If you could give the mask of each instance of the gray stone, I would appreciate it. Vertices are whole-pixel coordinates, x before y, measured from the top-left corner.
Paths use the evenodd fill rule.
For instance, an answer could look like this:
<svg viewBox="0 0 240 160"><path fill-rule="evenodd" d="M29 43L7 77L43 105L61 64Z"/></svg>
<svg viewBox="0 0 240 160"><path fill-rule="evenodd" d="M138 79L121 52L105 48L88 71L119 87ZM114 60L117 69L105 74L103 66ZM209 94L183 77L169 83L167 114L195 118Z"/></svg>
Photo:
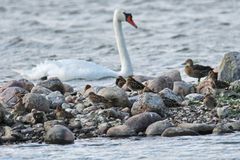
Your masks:
<svg viewBox="0 0 240 160"><path fill-rule="evenodd" d="M204 95L203 94L195 93L191 93L185 96L186 101L187 100L194 101L202 101L204 99Z"/></svg>
<svg viewBox="0 0 240 160"><path fill-rule="evenodd" d="M203 122L203 124L191 123L181 123L183 124L179 124L178 127L188 129L190 129L198 133L203 135L208 134L212 134L212 132L215 127L215 125L208 124L204 124Z"/></svg>
<svg viewBox="0 0 240 160"><path fill-rule="evenodd" d="M193 85L189 83L187 83L183 81L175 81L173 86L173 90L174 92L175 93L183 97L191 93L195 92L195 89Z"/></svg>
<svg viewBox="0 0 240 160"><path fill-rule="evenodd" d="M116 107L122 107L122 108L130 106L130 101L129 103L128 97L125 91L122 89L118 87L107 87L102 89L97 93L100 95L106 98L107 99L111 100L112 104Z"/></svg>
<svg viewBox="0 0 240 160"><path fill-rule="evenodd" d="M181 104L181 103L183 100L181 97L174 93L171 89L167 88L164 89L158 93L162 96L160 97L162 97L170 99L177 102L177 103Z"/></svg>
<svg viewBox="0 0 240 160"><path fill-rule="evenodd" d="M168 110L165 105L160 95L154 93L148 92L141 94L138 101L134 103L131 109L132 116L133 115L134 115L145 112L155 112L162 116L166 116L165 115L168 111Z"/></svg>
<svg viewBox="0 0 240 160"><path fill-rule="evenodd" d="M0 99L10 107L12 107L17 103L18 99L16 95L18 93L20 93L24 94L28 93L28 91L22 88L18 87L10 87L6 88L1 94L0 92Z"/></svg>
<svg viewBox="0 0 240 160"><path fill-rule="evenodd" d="M151 80L147 81L147 87L151 89L151 90L155 92L159 92L165 88L173 89L173 80L170 78L166 76L160 76Z"/></svg>
<svg viewBox="0 0 240 160"><path fill-rule="evenodd" d="M12 142L16 140L16 136L15 138L12 134L13 134L12 128L8 126L4 126L3 128L2 126L3 133L4 133L1 138L3 141L4 142Z"/></svg>
<svg viewBox="0 0 240 160"><path fill-rule="evenodd" d="M34 86L31 91L31 93L34 93L47 95L51 93L52 91L51 90L41 86Z"/></svg>
<svg viewBox="0 0 240 160"><path fill-rule="evenodd" d="M74 91L73 87L68 84L64 83L63 84L64 88L64 92L67 93L67 92L70 93Z"/></svg>
<svg viewBox="0 0 240 160"><path fill-rule="evenodd" d="M179 70L172 70L165 72L160 75L162 76L166 76L170 78L174 81L182 81L181 75Z"/></svg>
<svg viewBox="0 0 240 160"><path fill-rule="evenodd" d="M24 89L28 91L29 92L30 92L34 85L33 83L25 79L22 79L18 80L13 80L8 82L0 88L0 92L1 92L7 88L10 87L19 87Z"/></svg>
<svg viewBox="0 0 240 160"><path fill-rule="evenodd" d="M161 116L154 112L143 112L145 113L138 114L129 118L125 123L125 125L126 125L135 130L136 133L140 132L144 132L149 125L153 123L162 119Z"/></svg>
<svg viewBox="0 0 240 160"><path fill-rule="evenodd" d="M230 122L224 125L226 126L226 127L234 131L240 131L240 121L236 121L234 122Z"/></svg>
<svg viewBox="0 0 240 160"><path fill-rule="evenodd" d="M50 102L42 95L34 93L30 93L26 94L23 98L23 102L25 106L25 108L29 111L33 110L31 109L36 109L36 110L45 112L49 112L50 104Z"/></svg>
<svg viewBox="0 0 240 160"><path fill-rule="evenodd" d="M61 106L65 101L65 97L58 91L53 91L55 92L52 92L45 97L49 100L50 104L50 108L55 109L56 109L57 106Z"/></svg>
<svg viewBox="0 0 240 160"><path fill-rule="evenodd" d="M158 121L153 123L147 127L145 134L148 136L161 135L164 131L166 129L170 127L173 127L173 125L169 120L165 120L163 121Z"/></svg>
<svg viewBox="0 0 240 160"><path fill-rule="evenodd" d="M226 53L223 58L219 67L218 78L218 79L223 81L232 82L240 79L240 53L238 52L228 52L230 53Z"/></svg>
<svg viewBox="0 0 240 160"><path fill-rule="evenodd" d="M213 134L217 134L218 135L228 133L233 133L233 130L227 125L220 123L221 124L217 124L217 125L213 130Z"/></svg>
<svg viewBox="0 0 240 160"><path fill-rule="evenodd" d="M135 136L136 134L136 133L133 129L126 125L117 125L119 126L111 127L110 130L109 128L107 132L107 136L112 137L124 137Z"/></svg>
<svg viewBox="0 0 240 160"><path fill-rule="evenodd" d="M47 131L45 138L45 142L51 144L70 144L74 143L74 139L75 139L74 135L67 127L60 125L55 125L55 126Z"/></svg>
<svg viewBox="0 0 240 160"><path fill-rule="evenodd" d="M199 135L198 133L192 130L184 128L176 127L172 127L168 128L163 132L161 136L168 137L183 136L194 136Z"/></svg>
<svg viewBox="0 0 240 160"><path fill-rule="evenodd" d="M53 127L53 126L58 125L65 125L65 122L62 120L50 120L52 121L48 121L44 122L44 127L45 131L47 131Z"/></svg>
<svg viewBox="0 0 240 160"><path fill-rule="evenodd" d="M76 119L78 118L74 119L71 119L68 126L70 129L81 129L82 127L82 125L80 119Z"/></svg>
<svg viewBox="0 0 240 160"><path fill-rule="evenodd" d="M52 91L60 91L63 95L64 93L65 92L63 83L57 78L53 77L54 78L50 78L46 80L39 82L37 85L50 89Z"/></svg>

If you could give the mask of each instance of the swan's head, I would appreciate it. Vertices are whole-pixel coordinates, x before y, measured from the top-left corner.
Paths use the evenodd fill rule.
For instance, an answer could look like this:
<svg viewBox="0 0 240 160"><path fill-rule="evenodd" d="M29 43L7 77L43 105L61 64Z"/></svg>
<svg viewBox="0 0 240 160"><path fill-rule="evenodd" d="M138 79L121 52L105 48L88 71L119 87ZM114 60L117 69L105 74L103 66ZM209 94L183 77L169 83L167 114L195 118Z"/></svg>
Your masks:
<svg viewBox="0 0 240 160"><path fill-rule="evenodd" d="M116 9L114 13L114 17L119 21L124 21L122 22L126 21L127 22L136 28L137 28L137 26L133 20L132 18L132 14L127 12L122 9Z"/></svg>

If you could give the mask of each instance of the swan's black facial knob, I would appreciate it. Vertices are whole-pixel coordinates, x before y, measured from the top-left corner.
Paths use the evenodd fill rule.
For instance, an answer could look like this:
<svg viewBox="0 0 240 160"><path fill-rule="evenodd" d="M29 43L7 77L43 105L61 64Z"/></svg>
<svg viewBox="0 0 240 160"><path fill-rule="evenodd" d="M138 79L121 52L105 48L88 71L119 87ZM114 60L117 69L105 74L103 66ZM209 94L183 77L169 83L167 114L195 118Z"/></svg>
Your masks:
<svg viewBox="0 0 240 160"><path fill-rule="evenodd" d="M126 21L130 24L136 28L137 28L137 25L135 23L132 18L132 14L131 13L127 13L123 12L125 16Z"/></svg>

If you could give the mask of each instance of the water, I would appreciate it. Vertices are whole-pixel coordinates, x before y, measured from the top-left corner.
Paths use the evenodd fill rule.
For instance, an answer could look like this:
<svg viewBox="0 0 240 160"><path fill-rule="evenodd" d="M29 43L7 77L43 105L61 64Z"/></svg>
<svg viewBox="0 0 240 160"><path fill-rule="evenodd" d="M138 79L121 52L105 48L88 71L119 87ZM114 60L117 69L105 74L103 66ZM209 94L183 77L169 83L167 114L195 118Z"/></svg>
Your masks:
<svg viewBox="0 0 240 160"><path fill-rule="evenodd" d="M183 66L180 65L189 57L200 63L216 67L225 53L231 51L239 51L240 31L240 23L239 19L240 11L240 0L206 0L202 1L196 0L147 0L136 0L132 1L126 0L113 1L109 0L100 1L92 0L47 0L43 1L37 0L1 0L0 9L0 82L22 78L11 70L18 69L29 69L46 59L59 59L70 58L90 60L116 70L120 68L119 58L116 50L112 24L112 16L114 8L123 8L132 12L135 21L139 28L135 29L127 24L123 24L124 33L132 62L136 74L154 76L170 69L179 69L186 81L186 75L182 72ZM87 159L125 159L137 159L153 159L157 157L162 157L166 159L227 159L238 158L239 142L239 133L225 136L212 136L169 138L143 138L139 140L131 139L119 139L115 140L103 139L80 140L73 145L66 146L44 145L29 144L8 146L1 146L0 159L25 159L54 157L54 159L62 159L66 157L74 159L81 157ZM104 79L106 80L88 82L76 80L67 83L78 87L86 83L99 85L113 83L113 79Z"/></svg>
<svg viewBox="0 0 240 160"><path fill-rule="evenodd" d="M0 146L0 159L16 159L21 160L34 159L38 160L47 159L53 159L57 160L66 159L70 160L77 159L84 159L90 160L95 159L99 160L114 159L126 159L130 160L137 159L179 159L183 160L202 159L210 159L214 160L225 159L239 159L240 139L240 133L235 134L230 134L222 136L190 136L169 138L163 137L152 137L136 138L136 137L125 139L114 139L100 138L77 140L75 144L63 146L57 145L35 144L26 144L6 146Z"/></svg>

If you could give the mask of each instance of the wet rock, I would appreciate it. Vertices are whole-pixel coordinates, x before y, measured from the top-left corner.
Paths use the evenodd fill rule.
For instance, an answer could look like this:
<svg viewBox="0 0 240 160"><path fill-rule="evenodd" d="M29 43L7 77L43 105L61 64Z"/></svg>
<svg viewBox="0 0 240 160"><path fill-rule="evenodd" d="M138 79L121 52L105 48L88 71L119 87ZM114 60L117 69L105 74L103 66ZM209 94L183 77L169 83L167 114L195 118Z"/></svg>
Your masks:
<svg viewBox="0 0 240 160"><path fill-rule="evenodd" d="M74 143L74 140L75 138L73 134L67 127L60 125L55 125L55 126L47 131L45 138L45 142L51 144L70 144Z"/></svg>
<svg viewBox="0 0 240 160"><path fill-rule="evenodd" d="M153 123L162 119L162 117L156 113L154 112L143 112L145 113L138 114L129 118L125 123L125 125L126 125L135 130L136 133L140 132L144 132L149 125Z"/></svg>
<svg viewBox="0 0 240 160"><path fill-rule="evenodd" d="M107 136L112 137L124 137L135 136L136 134L136 133L133 129L126 125L118 125L120 126L110 127L112 128L108 129L107 134Z"/></svg>
<svg viewBox="0 0 240 160"><path fill-rule="evenodd" d="M16 104L19 99L16 94L19 93L23 94L27 94L28 92L28 91L22 88L18 87L10 87L6 88L1 94L0 92L0 99L10 107L12 107Z"/></svg>
<svg viewBox="0 0 240 160"><path fill-rule="evenodd" d="M195 89L193 85L189 83L187 83L183 81L175 81L173 87L173 92L183 97L184 97L189 94L195 92Z"/></svg>
<svg viewBox="0 0 240 160"><path fill-rule="evenodd" d="M171 70L167 72L165 72L161 75L164 76L166 76L170 78L174 81L182 81L181 75L179 70Z"/></svg>
<svg viewBox="0 0 240 160"><path fill-rule="evenodd" d="M165 88L173 89L173 80L170 78L166 76L160 76L158 77L148 81L147 83L147 87L153 91L157 93L164 89Z"/></svg>
<svg viewBox="0 0 240 160"><path fill-rule="evenodd" d="M230 82L230 86L229 89L234 91L235 92L240 93L240 80L237 80L231 83Z"/></svg>
<svg viewBox="0 0 240 160"><path fill-rule="evenodd" d="M52 121L48 121L44 122L44 127L45 131L47 131L53 127L53 126L58 125L65 125L65 122L62 120L50 120Z"/></svg>
<svg viewBox="0 0 240 160"><path fill-rule="evenodd" d="M172 127L168 128L163 132L161 136L168 137L183 136L194 136L199 135L198 133L192 130L184 128L176 127Z"/></svg>
<svg viewBox="0 0 240 160"><path fill-rule="evenodd" d="M192 93L185 96L186 101L187 100L194 101L202 101L204 99L204 95L202 94L196 93Z"/></svg>
<svg viewBox="0 0 240 160"><path fill-rule="evenodd" d="M170 99L177 102L177 103L181 104L181 103L183 100L181 97L174 93L171 89L167 88L166 88L161 91L159 93L162 98L165 98Z"/></svg>
<svg viewBox="0 0 240 160"><path fill-rule="evenodd" d="M223 58L219 67L218 78L219 80L223 81L232 82L240 79L240 53L238 52L228 52L230 53L226 53Z"/></svg>
<svg viewBox="0 0 240 160"><path fill-rule="evenodd" d="M234 122L230 122L224 125L226 126L226 127L234 131L240 131L240 121L236 121Z"/></svg>
<svg viewBox="0 0 240 160"><path fill-rule="evenodd" d="M2 126L3 133L4 133L1 138L3 142L12 142L16 140L16 136L15 138L12 134L13 134L12 128L8 126L4 126L3 128Z"/></svg>
<svg viewBox="0 0 240 160"><path fill-rule="evenodd" d="M170 127L173 127L173 125L169 120L165 120L163 121L158 121L153 123L147 127L145 134L148 136L161 135L164 131L166 129Z"/></svg>
<svg viewBox="0 0 240 160"><path fill-rule="evenodd" d="M58 91L53 91L55 92L52 92L48 95L45 97L49 100L50 104L50 108L55 109L56 109L57 106L61 106L65 101L65 97Z"/></svg>
<svg viewBox="0 0 240 160"><path fill-rule="evenodd" d="M147 92L142 94L141 94L138 101L134 103L131 109L132 116L133 115L134 115L148 111L149 112L155 112L164 117L167 112L168 111L162 99L159 95L154 93Z"/></svg>
<svg viewBox="0 0 240 160"><path fill-rule="evenodd" d="M195 123L181 123L183 124L179 124L178 127L192 130L198 133L203 135L208 134L212 134L212 132L215 127L215 125L208 124L204 124L203 122L203 124Z"/></svg>
<svg viewBox="0 0 240 160"><path fill-rule="evenodd" d="M218 135L226 133L233 133L233 130L230 128L228 128L230 127L224 124L220 123L221 124L217 124L217 125L213 130L213 134L217 134Z"/></svg>
<svg viewBox="0 0 240 160"><path fill-rule="evenodd" d="M74 91L73 87L68 84L65 83L63 84L64 88L64 92L66 93L69 92L67 93L72 93Z"/></svg>
<svg viewBox="0 0 240 160"><path fill-rule="evenodd" d="M50 104L48 100L42 95L34 93L30 93L26 94L23 98L23 102L25 106L25 108L29 111L33 110L31 109L36 109L36 110L45 112L49 112Z"/></svg>
<svg viewBox="0 0 240 160"><path fill-rule="evenodd" d="M97 93L100 95L106 98L107 99L111 100L112 104L116 107L126 107L130 106L130 101L129 103L128 97L125 91L122 89L118 87L107 87L102 89Z"/></svg>
<svg viewBox="0 0 240 160"><path fill-rule="evenodd" d="M49 79L39 82L37 85L50 89L52 91L60 91L63 95L64 93L65 92L63 83L57 78L49 78Z"/></svg>
<svg viewBox="0 0 240 160"><path fill-rule="evenodd" d="M41 86L34 86L31 91L31 93L42 94L47 95L51 93L52 91L51 90Z"/></svg>
<svg viewBox="0 0 240 160"><path fill-rule="evenodd" d="M14 80L10 81L1 87L0 92L1 92L7 88L10 87L17 87L22 88L28 91L29 92L30 92L34 85L33 83L25 79L22 79L18 80Z"/></svg>

